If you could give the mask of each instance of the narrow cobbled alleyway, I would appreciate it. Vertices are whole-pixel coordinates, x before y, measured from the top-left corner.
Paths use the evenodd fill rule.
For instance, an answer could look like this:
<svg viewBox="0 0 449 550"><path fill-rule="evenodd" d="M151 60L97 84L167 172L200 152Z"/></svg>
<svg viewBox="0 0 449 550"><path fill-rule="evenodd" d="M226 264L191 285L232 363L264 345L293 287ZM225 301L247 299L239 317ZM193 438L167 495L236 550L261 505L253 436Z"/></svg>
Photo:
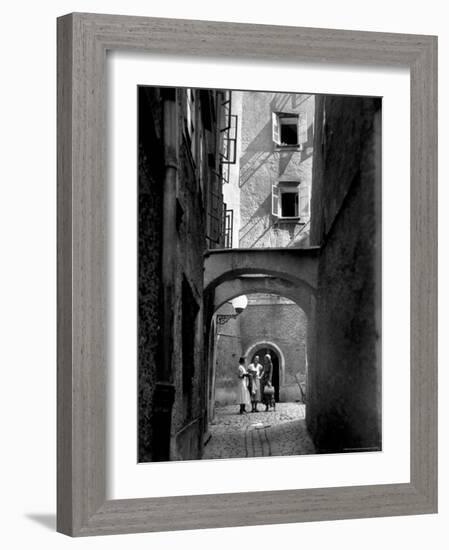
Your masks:
<svg viewBox="0 0 449 550"><path fill-rule="evenodd" d="M259 405L260 412L238 415L238 406L231 406L217 407L214 420L209 427L211 436L205 448L203 459L237 458L252 457L281 456L308 454L315 454L315 449L307 430L305 422L305 406L298 403L276 403L276 410L265 412L264 407Z"/></svg>

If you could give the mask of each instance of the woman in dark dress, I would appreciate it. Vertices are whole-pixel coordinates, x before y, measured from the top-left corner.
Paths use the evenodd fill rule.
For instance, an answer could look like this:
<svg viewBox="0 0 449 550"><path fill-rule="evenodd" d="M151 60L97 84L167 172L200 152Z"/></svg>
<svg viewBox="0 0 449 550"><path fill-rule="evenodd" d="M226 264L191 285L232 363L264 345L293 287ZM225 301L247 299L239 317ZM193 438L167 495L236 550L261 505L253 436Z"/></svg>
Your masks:
<svg viewBox="0 0 449 550"><path fill-rule="evenodd" d="M264 368L263 373L261 378L261 382L262 402L265 404L266 408L265 410L268 411L269 406L273 404L274 396L274 389L272 385L273 366L271 356L267 353L264 358Z"/></svg>

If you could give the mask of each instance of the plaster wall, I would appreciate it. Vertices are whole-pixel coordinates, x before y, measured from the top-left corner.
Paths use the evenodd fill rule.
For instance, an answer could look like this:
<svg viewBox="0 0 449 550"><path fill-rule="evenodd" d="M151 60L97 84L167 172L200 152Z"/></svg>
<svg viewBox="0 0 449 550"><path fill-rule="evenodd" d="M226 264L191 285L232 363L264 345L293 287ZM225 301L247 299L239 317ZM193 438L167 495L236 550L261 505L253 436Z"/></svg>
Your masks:
<svg viewBox="0 0 449 550"><path fill-rule="evenodd" d="M317 98L314 173L311 239L316 244L321 244L319 263L317 300L313 305L310 340L309 397L307 422L319 449L323 452L381 448L380 275L380 179L381 163L380 154L381 134L380 117L381 99L372 98L328 96Z"/></svg>
<svg viewBox="0 0 449 550"><path fill-rule="evenodd" d="M240 175L239 181L240 191L240 223L239 244L241 248L260 247L300 247L308 245L308 225L294 221L282 221L272 216L272 186L280 181L297 181L310 188L312 175L314 96L307 94L293 94L262 92L243 92L242 97ZM283 112L306 115L307 119L307 141L302 144L301 150L287 147L279 147L273 142L272 125L272 113Z"/></svg>

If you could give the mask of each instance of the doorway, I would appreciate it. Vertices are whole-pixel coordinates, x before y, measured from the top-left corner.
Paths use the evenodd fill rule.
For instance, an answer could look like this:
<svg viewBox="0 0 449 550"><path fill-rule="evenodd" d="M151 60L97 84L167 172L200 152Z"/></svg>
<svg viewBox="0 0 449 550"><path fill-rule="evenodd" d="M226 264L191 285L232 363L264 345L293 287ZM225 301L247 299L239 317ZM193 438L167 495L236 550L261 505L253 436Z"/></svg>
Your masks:
<svg viewBox="0 0 449 550"><path fill-rule="evenodd" d="M271 356L273 367L272 384L275 390L275 401L279 402L280 379L279 372L279 358L277 353L273 349L266 347L261 347L254 353L251 359L251 362L254 362L254 357L259 356L260 363L264 364L264 359L265 355L269 354Z"/></svg>

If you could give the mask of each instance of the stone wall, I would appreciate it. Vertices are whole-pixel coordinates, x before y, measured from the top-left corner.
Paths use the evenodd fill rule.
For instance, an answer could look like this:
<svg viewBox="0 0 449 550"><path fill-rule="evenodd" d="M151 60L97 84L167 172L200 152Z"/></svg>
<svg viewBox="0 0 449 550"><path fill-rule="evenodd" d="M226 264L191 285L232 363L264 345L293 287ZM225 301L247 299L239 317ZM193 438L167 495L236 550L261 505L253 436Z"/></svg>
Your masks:
<svg viewBox="0 0 449 550"><path fill-rule="evenodd" d="M270 343L280 350L280 353L276 352L279 357L279 363L280 401L295 401L301 398L298 385L298 379L304 380L306 369L306 352L307 318L304 312L294 303L289 300L273 295L256 295L241 316L241 323L242 345L246 353L250 351L247 358L249 362L256 350L264 347L264 343ZM262 343L257 348L253 348L257 343Z"/></svg>
<svg viewBox="0 0 449 550"><path fill-rule="evenodd" d="M203 271L202 267L203 255L206 248L204 211L193 159L184 133L183 100L183 93L178 91L178 107L180 115L178 121L179 150L178 155L178 169L177 202L182 211L177 220L176 271L176 289L173 307L175 314L173 360L173 369L175 396L172 412L172 437L171 460L195 458L199 458L202 451L201 428L204 399L203 379L204 375L202 303L203 283ZM190 304L187 310L183 309L183 303L186 299ZM183 342L188 339L187 348L183 348ZM188 357L183 357L188 349Z"/></svg>
<svg viewBox="0 0 449 550"><path fill-rule="evenodd" d="M381 161L380 156L381 132L380 120L381 99L371 98L317 96L315 122L315 149L312 204L311 242L321 245L317 299L312 309L310 328L308 403L307 423L318 448L323 452L381 449L381 375L380 352L380 218Z"/></svg>
<svg viewBox="0 0 449 550"><path fill-rule="evenodd" d="M189 111L187 89L140 87L139 92L139 366L139 461L194 459L201 458L204 432L206 428L208 375L205 361L203 279L203 255L208 246L220 245L216 230L222 222L211 223L210 208L222 213L221 183L218 178L220 139L217 124L222 125L219 92L214 90L193 90ZM162 255L165 250L172 261L171 267L162 273ZM170 147L164 147L164 136L169 138ZM164 100L171 106L164 112ZM192 126L186 124L188 111ZM172 177L167 181L167 166ZM164 225L171 230L163 234Z"/></svg>
<svg viewBox="0 0 449 550"><path fill-rule="evenodd" d="M153 418L153 400L156 381L156 367L161 358L160 340L161 260L162 224L163 155L160 137L162 122L159 91L153 88L139 88L139 116L139 205L138 251L139 255L139 294L138 361L139 393L138 397L139 413L139 461L146 462L152 460L153 444L152 422Z"/></svg>
<svg viewBox="0 0 449 550"><path fill-rule="evenodd" d="M224 405L235 403L235 396L239 359L243 353L240 323L241 315L235 318L231 318L222 324L217 323L216 330L215 382L215 387L214 404ZM217 312L217 316L234 314L235 310L230 303L225 303Z"/></svg>

